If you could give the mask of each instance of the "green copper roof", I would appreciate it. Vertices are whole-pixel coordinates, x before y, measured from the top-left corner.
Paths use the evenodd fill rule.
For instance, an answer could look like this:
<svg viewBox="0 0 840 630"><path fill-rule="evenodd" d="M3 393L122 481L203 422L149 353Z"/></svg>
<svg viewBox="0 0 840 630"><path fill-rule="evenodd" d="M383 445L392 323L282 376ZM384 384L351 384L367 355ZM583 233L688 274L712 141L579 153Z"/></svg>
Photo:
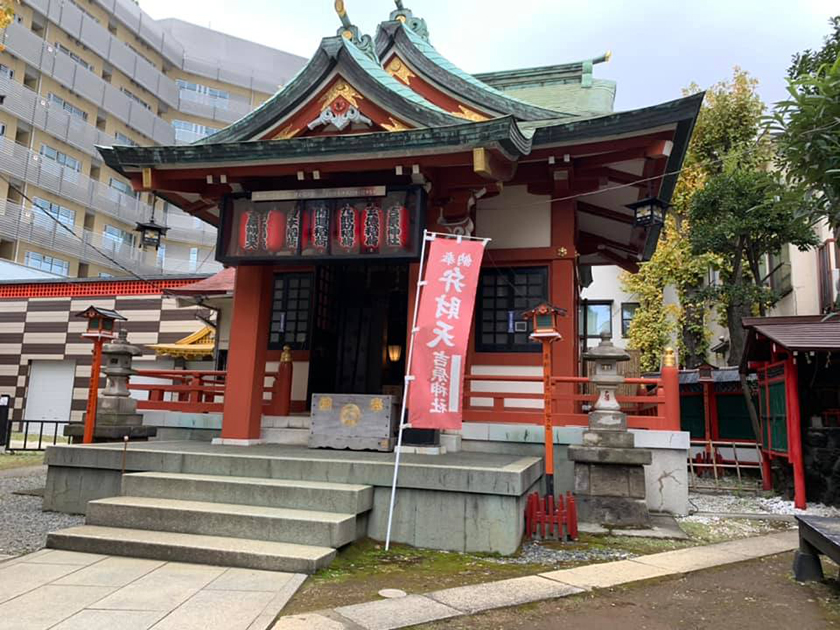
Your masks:
<svg viewBox="0 0 840 630"><path fill-rule="evenodd" d="M586 116L605 114L613 112L613 108L616 91L616 82L609 80L594 79L591 87L587 88L575 83L512 86L504 89L505 93L515 96L530 103L551 109L572 112L579 115Z"/></svg>
<svg viewBox="0 0 840 630"><path fill-rule="evenodd" d="M372 77L380 83L387 89L398 94L404 98L426 108L432 109L445 114L450 113L432 103L416 92L397 80L384 70L381 65L373 60L357 47L346 39L342 39L343 43L346 49L361 67Z"/></svg>

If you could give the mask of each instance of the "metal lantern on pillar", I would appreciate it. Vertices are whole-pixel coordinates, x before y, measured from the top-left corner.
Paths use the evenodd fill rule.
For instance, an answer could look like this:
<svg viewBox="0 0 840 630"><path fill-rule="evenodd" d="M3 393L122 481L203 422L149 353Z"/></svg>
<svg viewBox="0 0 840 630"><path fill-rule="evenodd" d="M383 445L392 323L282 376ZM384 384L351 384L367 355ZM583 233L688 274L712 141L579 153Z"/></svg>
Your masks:
<svg viewBox="0 0 840 630"><path fill-rule="evenodd" d="M553 476L554 466L554 442L552 412L553 391L551 383L552 369L552 343L561 339L559 318L566 315L566 310L544 303L523 314L523 318L532 320L532 329L531 338L542 343L544 382L544 392L545 466L546 494L553 502L554 490Z"/></svg>
<svg viewBox="0 0 840 630"><path fill-rule="evenodd" d="M137 222L135 229L140 235L140 249L153 248L157 251L160 247L162 238L165 236L169 228L156 223L153 213L148 222Z"/></svg>
<svg viewBox="0 0 840 630"><path fill-rule="evenodd" d="M634 224L638 227L643 227L662 226L664 223L665 214L670 205L657 197L650 196L625 206L634 211Z"/></svg>

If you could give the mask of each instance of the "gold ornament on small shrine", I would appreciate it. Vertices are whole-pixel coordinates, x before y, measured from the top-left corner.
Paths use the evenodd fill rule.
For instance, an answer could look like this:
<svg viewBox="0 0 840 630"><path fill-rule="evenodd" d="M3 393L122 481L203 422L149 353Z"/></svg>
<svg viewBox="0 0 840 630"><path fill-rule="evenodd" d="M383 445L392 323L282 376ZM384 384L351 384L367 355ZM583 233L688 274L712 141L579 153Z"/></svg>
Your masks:
<svg viewBox="0 0 840 630"><path fill-rule="evenodd" d="M320 398L318 406L319 410L324 411L328 411L332 410L333 406L333 401L331 397L324 397Z"/></svg>
<svg viewBox="0 0 840 630"><path fill-rule="evenodd" d="M381 412L384 408L384 404L382 398L373 398L370 402L370 409L375 412Z"/></svg>
<svg viewBox="0 0 840 630"><path fill-rule="evenodd" d="M361 410L357 404L349 403L343 406L340 412L340 421L344 426L351 427L355 427L358 423L361 417Z"/></svg>

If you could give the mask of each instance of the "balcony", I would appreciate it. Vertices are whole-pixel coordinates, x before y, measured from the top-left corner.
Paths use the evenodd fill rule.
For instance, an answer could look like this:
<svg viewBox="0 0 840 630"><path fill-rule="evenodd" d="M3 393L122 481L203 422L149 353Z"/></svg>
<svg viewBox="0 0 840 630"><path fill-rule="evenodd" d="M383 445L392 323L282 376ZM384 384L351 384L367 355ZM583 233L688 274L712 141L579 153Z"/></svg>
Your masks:
<svg viewBox="0 0 840 630"><path fill-rule="evenodd" d="M2 41L8 51L53 78L60 83L102 109L110 113L132 128L159 144L174 144L174 130L170 124L138 104L133 102L116 88L92 72L76 63L68 56L58 51L34 33L20 24L13 23L3 32ZM133 55L139 59L134 52L127 49ZM73 7L69 4L64 7Z"/></svg>
<svg viewBox="0 0 840 630"><path fill-rule="evenodd" d="M233 98L229 99L219 99L197 94L186 90L180 90L180 100L179 111L189 114L218 121L227 125L236 121L248 114L252 109L249 102ZM176 130L176 139L178 135Z"/></svg>
<svg viewBox="0 0 840 630"><path fill-rule="evenodd" d="M19 82L0 77L0 94L6 94L6 99L0 106L0 110L8 113L76 148L97 159L101 159L95 147L99 145L107 146L113 144L115 140L104 132L57 107L51 107L46 99Z"/></svg>
<svg viewBox="0 0 840 630"><path fill-rule="evenodd" d="M214 260L196 263L190 259L171 257L161 260L154 251L146 252L127 243L122 243L78 227L71 228L75 235L42 213L37 213L28 207L0 200L0 237L10 240L17 240L39 246L57 254L78 259L83 262L112 269L119 273L125 273L126 269L139 275L159 275L165 273L214 273L223 267Z"/></svg>
<svg viewBox="0 0 840 630"><path fill-rule="evenodd" d="M143 221L148 221L151 216L152 207L133 196L126 195L113 188L44 157L37 153L4 137L0 137L0 172L36 186L60 197L74 201L94 212L101 212L130 225ZM193 225L191 229L176 229L168 236L169 240L176 240L191 243L208 245L215 244L215 230L209 226L204 229L197 229Z"/></svg>

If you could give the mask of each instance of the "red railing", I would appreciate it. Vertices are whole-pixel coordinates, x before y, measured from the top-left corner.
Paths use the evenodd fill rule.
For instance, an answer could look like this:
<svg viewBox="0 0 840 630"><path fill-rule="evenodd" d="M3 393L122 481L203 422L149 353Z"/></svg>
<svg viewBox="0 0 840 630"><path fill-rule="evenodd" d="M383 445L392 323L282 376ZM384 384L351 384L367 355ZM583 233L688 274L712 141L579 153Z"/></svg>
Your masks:
<svg viewBox="0 0 840 630"><path fill-rule="evenodd" d="M531 424L544 425L542 376L495 376L473 374L465 377L464 406L464 422ZM618 395L617 399L628 418L628 428L660 430L679 430L680 426L678 394L675 408L673 398L666 395L666 386L678 387L678 383L666 384L666 380L675 380L663 370L663 378L650 379L636 378L626 378L625 385L637 385L641 391L636 395ZM590 379L583 377L552 377L552 423L556 426L586 426L589 420L582 405L594 403L598 395L582 393L583 387L590 383ZM538 385L533 392L509 391L487 391L490 387L475 389L477 383L531 384Z"/></svg>
<svg viewBox="0 0 840 630"><path fill-rule="evenodd" d="M520 376L476 375L465 375L464 398L464 422L504 423L544 425L542 376ZM222 412L224 403L225 375L224 371L138 370L136 375L148 378L161 379L160 383L129 383L130 391L148 391L148 400L138 401L138 410L162 410L198 413ZM664 368L662 379L626 378L625 385L638 386L639 394L616 396L624 412L628 414L629 428L660 430L680 430L678 379L676 368ZM598 396L583 392L584 387L591 382L587 377L552 377L552 423L556 426L586 426L589 421L583 406L593 403ZM522 392L523 386L532 385L532 392ZM272 393L272 385L264 386L264 392ZM475 388L476 384L487 384L483 387Z"/></svg>
<svg viewBox="0 0 840 630"><path fill-rule="evenodd" d="M137 376L158 379L166 382L156 383L129 383L129 390L138 392L143 391L148 392L148 399L138 401L137 410L156 410L177 411L191 413L221 413L223 409L226 371L154 370L136 370ZM264 392L272 393L272 386L264 386Z"/></svg>

